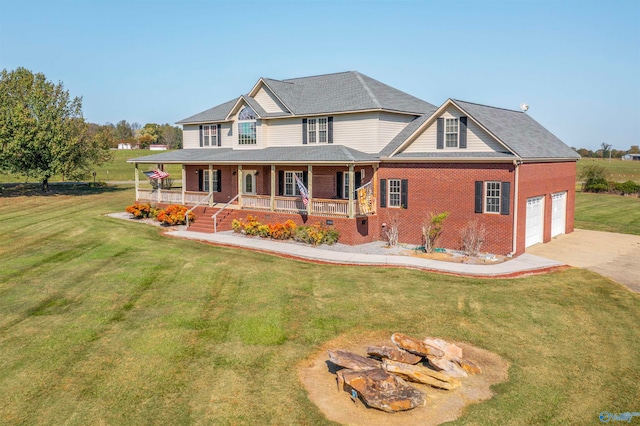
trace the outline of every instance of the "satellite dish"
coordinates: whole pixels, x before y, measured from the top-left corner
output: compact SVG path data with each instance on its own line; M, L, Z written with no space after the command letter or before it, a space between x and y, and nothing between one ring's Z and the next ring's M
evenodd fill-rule
M525 103L521 103L520 105L520 109L524 112L525 112L529 109L529 105L528 105Z

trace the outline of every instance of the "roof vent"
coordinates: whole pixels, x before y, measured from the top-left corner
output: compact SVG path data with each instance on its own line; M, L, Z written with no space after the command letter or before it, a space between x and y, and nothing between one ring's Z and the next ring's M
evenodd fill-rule
M525 103L521 103L520 105L520 109L524 112L525 112L529 109L529 105Z

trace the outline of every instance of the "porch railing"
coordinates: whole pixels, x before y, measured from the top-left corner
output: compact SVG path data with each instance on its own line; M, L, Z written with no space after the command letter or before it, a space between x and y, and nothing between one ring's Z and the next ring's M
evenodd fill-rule
M348 216L348 200L332 199L317 199L313 198L312 201L312 208L311 210L312 214L330 216Z
M293 212L306 211L306 207L303 202L301 198L285 197L275 197L275 210L285 212Z
M242 208L252 209L267 210L271 209L271 196L255 195L251 195L243 194L242 197Z
M168 190L162 190L160 195L161 197L159 201L157 190L145 189L138 189L138 199L141 201L146 201L168 203L182 203L182 191ZM185 204L193 205L202 203L209 197L209 193L197 192L191 192L187 191L185 194Z

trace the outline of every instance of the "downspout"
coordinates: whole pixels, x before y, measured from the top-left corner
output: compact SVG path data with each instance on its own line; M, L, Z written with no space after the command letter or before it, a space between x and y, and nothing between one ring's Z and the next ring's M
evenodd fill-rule
M514 160L513 163L515 169L514 182L514 197L513 220L513 238L512 251L509 255L509 257L514 256L517 250L518 216L518 211L519 197L518 199L519 191L519 167L523 162L520 160Z

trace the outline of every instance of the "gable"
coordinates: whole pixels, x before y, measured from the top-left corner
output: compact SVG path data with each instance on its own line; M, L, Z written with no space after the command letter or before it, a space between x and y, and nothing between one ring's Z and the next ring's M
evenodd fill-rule
M253 97L258 104L268 113L274 113L289 112L286 108L277 98L265 85L261 85Z
M467 149L452 148L437 149L437 122L436 118L458 118L468 116L452 104L437 117L433 117L431 124L420 132L415 138L401 153L440 152L449 152L453 151L460 152L502 152L509 151L484 130L469 116L467 120Z

